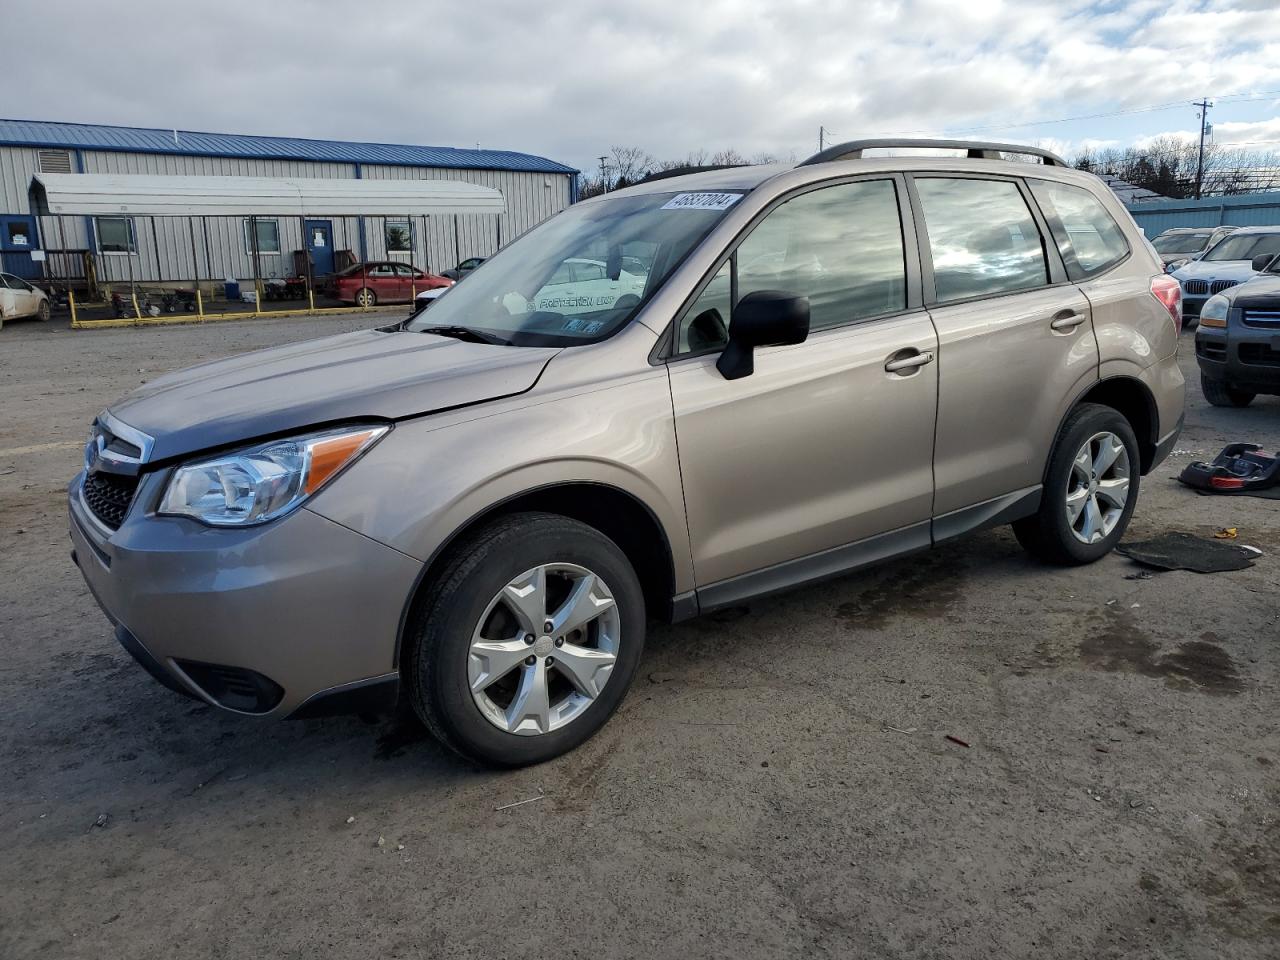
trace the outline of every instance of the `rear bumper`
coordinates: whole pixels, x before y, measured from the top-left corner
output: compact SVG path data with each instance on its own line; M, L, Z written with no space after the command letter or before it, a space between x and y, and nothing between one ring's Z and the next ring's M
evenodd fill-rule
M361 702L350 691L368 686L394 696L397 666L395 662L401 615L422 567L417 561L303 508L269 525L239 530L213 529L183 518L157 517L137 508L149 494L146 480L139 490L136 504L117 531L108 531L83 507L78 476L69 490L70 530L76 561L94 597L115 626L117 639L149 673L169 688L239 714L287 716L307 703L309 716L321 712L319 703Z

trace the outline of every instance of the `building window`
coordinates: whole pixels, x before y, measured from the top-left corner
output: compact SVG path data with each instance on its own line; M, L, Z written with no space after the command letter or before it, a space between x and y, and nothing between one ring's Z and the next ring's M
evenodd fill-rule
M262 254L280 254L280 242L278 221L272 219L259 219L255 221L245 220L244 225L245 251L251 255L254 251L250 230L250 223L256 223L257 237L257 253Z
M95 228L98 244L98 251L102 254L118 254L122 255L137 254L136 237L132 217L95 217Z
M385 235L386 249L388 253L405 252L412 252L412 233L409 221L403 221L387 221L385 225Z

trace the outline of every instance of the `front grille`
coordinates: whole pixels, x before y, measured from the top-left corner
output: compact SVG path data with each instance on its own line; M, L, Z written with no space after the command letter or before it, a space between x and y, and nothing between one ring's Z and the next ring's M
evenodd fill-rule
M1208 287L1211 294L1217 294L1237 285L1240 281L1230 280L1213 280Z
M1239 345L1238 354L1241 363L1254 365L1280 366L1280 351L1273 348L1266 344L1248 343Z
M266 713L276 707L283 697L284 690L268 677L248 669L225 665L178 660L177 664L188 677L210 698L222 707L247 713Z
M1208 281L1192 279L1188 280L1183 283L1184 293L1190 295L1207 295L1209 288Z
M1227 357L1225 342L1216 342L1208 340L1199 340L1196 344L1196 351L1199 356L1209 360L1221 362L1225 361Z
M119 527L128 511L138 484L138 478L102 472L91 472L85 476L82 490L85 502L96 518L112 530Z
M1243 323L1248 326L1266 328L1280 328L1280 311L1245 309L1243 313Z

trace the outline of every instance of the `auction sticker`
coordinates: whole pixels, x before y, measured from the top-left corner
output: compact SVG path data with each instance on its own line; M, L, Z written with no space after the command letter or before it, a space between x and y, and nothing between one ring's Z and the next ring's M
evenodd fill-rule
M741 199L742 194L733 193L696 192L678 194L661 207L665 209L725 210Z

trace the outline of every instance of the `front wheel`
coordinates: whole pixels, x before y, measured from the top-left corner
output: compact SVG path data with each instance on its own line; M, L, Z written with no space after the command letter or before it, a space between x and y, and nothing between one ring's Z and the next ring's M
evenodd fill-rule
M1224 407L1228 406L1240 408L1248 406L1257 394L1232 388L1225 382L1207 377L1202 374L1201 379L1202 393L1211 405Z
M1069 416L1052 453L1038 513L1013 523L1015 535L1027 552L1047 562L1068 565L1090 564L1111 551L1122 537L1136 504L1140 480L1140 459L1136 437L1129 422L1115 409L1097 404L1082 404Z
M362 307L374 307L377 303L377 296L375 292L368 288L362 288L355 294L355 303Z
M496 520L454 551L416 615L403 668L409 699L416 713L445 745L468 758L491 765L512 767L542 762L577 747L600 729L620 704L640 663L645 633L644 596L631 564L615 543L590 526L554 514L522 513Z
M48 300L42 299L39 303L37 310L37 316L40 321L45 322L49 320L51 312L50 306Z

